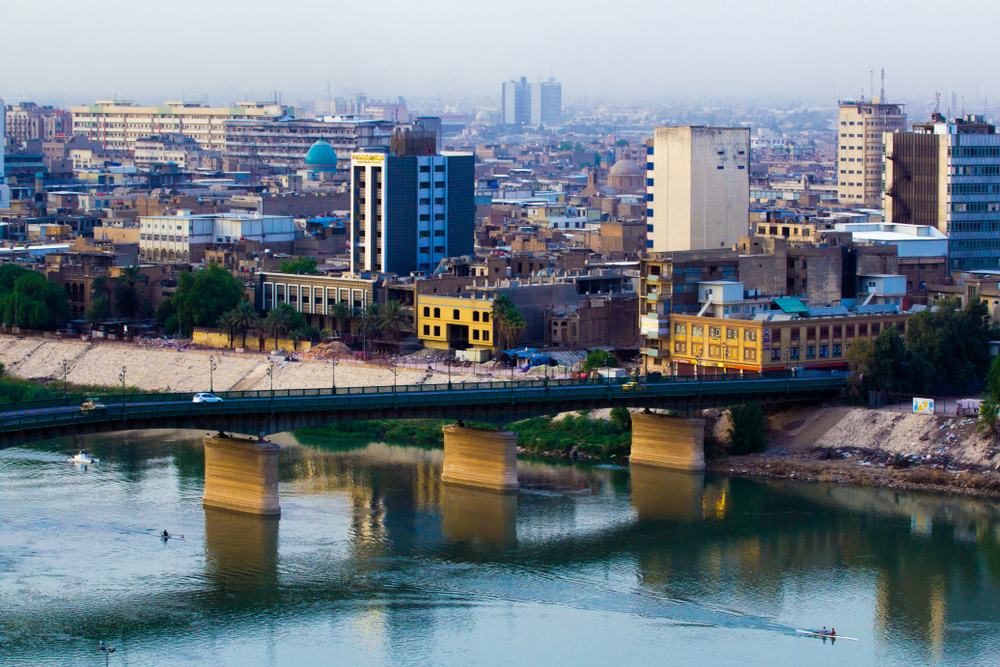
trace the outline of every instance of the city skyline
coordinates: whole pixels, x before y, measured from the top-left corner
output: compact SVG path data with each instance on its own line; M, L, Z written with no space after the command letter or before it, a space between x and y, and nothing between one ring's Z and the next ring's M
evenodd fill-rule
M733 0L711 0L696 7L678 3L631 3L608 12L598 3L549 3L537 6L516 0L499 12L446 0L435 4L436 12L391 0L381 15L392 18L365 30L352 27L373 24L363 7L329 5L303 0L278 13L256 0L234 6L223 2L207 5L180 0L169 15L113 0L82 5L64 2L10 7L4 15L13 25L46 25L48 48L39 50L31 30L11 32L0 47L0 92L9 103L29 99L67 104L114 98L153 101L182 98L216 103L270 97L278 90L287 100L316 100L364 92L374 99L428 95L498 97L498 83L517 76L557 78L564 86L566 103L603 98L638 99L745 98L788 94L790 88L803 98L821 100L869 98L880 89L879 70L887 71L887 96L892 100L932 100L934 92L956 91L967 109L982 109L990 98L1000 100L1000 87L991 81L985 64L996 58L998 48L987 40L966 40L966 19L973 11L984 24L1000 17L1000 6L963 2L965 11L942 12L929 2L865 4L858 0L808 7L779 0L749 9ZM550 38L539 39L533 23L560 27ZM498 38L496 47L477 26L490 29ZM962 67L954 67L954 53L963 53ZM113 67L93 67L97 57L107 65L109 56ZM24 53L31 53L31 66L24 64ZM936 14L933 22L922 19L929 12ZM197 27L224 26L208 32ZM595 32L594 15L602 15Z

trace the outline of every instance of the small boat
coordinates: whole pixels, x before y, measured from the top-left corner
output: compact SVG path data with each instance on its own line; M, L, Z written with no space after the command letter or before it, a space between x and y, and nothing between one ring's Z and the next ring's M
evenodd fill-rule
M76 455L71 458L67 458L65 461L82 464L91 464L99 462L99 459L91 457L87 450L80 450Z
M817 631L801 630L796 630L797 633L812 637L836 640L859 641L859 639L839 635L834 635Z

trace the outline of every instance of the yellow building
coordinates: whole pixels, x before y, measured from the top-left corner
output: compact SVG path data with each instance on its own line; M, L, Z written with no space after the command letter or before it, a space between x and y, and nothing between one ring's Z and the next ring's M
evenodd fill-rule
M494 350L495 338L492 317L492 299L476 298L454 295L427 295L417 294L416 321L418 335L426 347L445 350L475 348Z
M894 313L881 315L853 315L841 317L796 318L777 321L726 319L673 314L670 359L678 375L693 375L696 371L705 374L735 373L741 371L767 372L795 368L817 369L846 367L846 353L853 341L859 338L873 339L886 329L895 326L904 334L909 313Z

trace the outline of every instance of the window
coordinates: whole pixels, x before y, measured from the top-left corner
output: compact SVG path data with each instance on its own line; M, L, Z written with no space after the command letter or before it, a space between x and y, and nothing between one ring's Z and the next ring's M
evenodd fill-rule
M439 173L443 173L445 170L445 166L443 165L436 165L434 171Z
M647 186L653 186L654 184L654 179L652 178L647 178Z
M855 327L852 323L851 325L846 325L846 337L849 338L853 338L854 336L855 331Z
M692 337L703 337L704 333L703 326L701 325L692 325Z
M435 204L438 205L442 205L446 204L446 200L442 197L443 198L435 198Z
M435 337L439 337L440 335L440 326L434 326L434 335Z
M472 333L473 339L474 340L479 340L479 336L480 332L478 329L473 329Z
M827 338L829 334L829 328L826 326L822 326L824 327L820 327L820 338Z
M751 348L744 348L744 354L743 356L744 360L756 360L756 350Z
M486 312L485 311L482 315L482 321L487 324L490 320L490 313Z
M489 341L490 339L490 333L487 329L482 332L484 342L485 341Z
M807 327L807 336L806 336L808 340L812 340L815 339L816 328L814 327Z
M721 338L721 327L710 327L710 338Z
M460 310L458 309L453 309L453 319L455 320L459 320L460 318Z
M807 359L814 359L815 357L815 346L807 346L806 350L807 354L806 355Z
M821 345L820 348L820 358L828 358L828 346L826 345Z
M686 335L687 329L685 324L675 324L675 328L674 331L675 335Z
M428 307L424 307L423 310L423 316L426 317L430 317L430 308Z
M421 173L429 173L430 171L430 167L428 166L420 166L419 171Z
M674 352L682 354L686 353L686 343L682 342L675 342L674 347Z
M423 325L423 334L426 336L430 335L430 325Z
M771 348L771 361L780 361L781 357L781 352L780 348Z
M718 345L709 345L709 356L717 358L721 356L721 347Z
M727 340L738 340L738 329L727 329L726 334Z
M746 330L744 333L744 341L756 341L756 330Z
M430 198L422 198L418 201L420 205L430 205Z
M433 313L433 317L436 318L440 318L440 308L435 307Z
M842 329L841 325L836 325L834 326L833 327L833 335L836 339L837 338L841 337L842 333Z
M420 215L419 216L419 220L422 221L430 221L430 215L428 214L422 214Z
M842 356L842 346L839 344L834 344L833 347L833 355L834 357L838 357Z
M472 319L475 323L480 321L480 314L478 311L474 311L472 315Z
M445 182L443 181L436 181L435 184L435 188L441 189L445 188Z
M872 337L874 337L878 335L880 331L880 325L876 323L875 323L871 325L871 333Z
M800 347L789 347L789 359L797 361L800 357Z

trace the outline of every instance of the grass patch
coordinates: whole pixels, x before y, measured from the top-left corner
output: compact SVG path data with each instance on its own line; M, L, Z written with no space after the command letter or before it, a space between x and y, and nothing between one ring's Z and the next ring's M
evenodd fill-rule
M348 439L381 440L422 445L443 445L442 426L454 422L447 420L372 420L367 421L343 422L301 429L295 433L310 436L321 436L329 438Z
M48 384L44 384L34 381L5 374L0 377L0 404L46 400L55 400L62 399L64 395L70 398L83 398L106 395L117 395L121 393L121 387L113 387L89 385L79 385L68 383L64 386L61 381L55 381ZM142 394L147 393L135 387L126 387L126 394Z
M630 454L631 432L604 420L591 418L586 416L568 416L558 421L543 417L530 419L510 425L508 429L518 434L518 442L521 447L535 454L554 456L563 456L571 454L574 450L591 457L608 460L621 458Z

